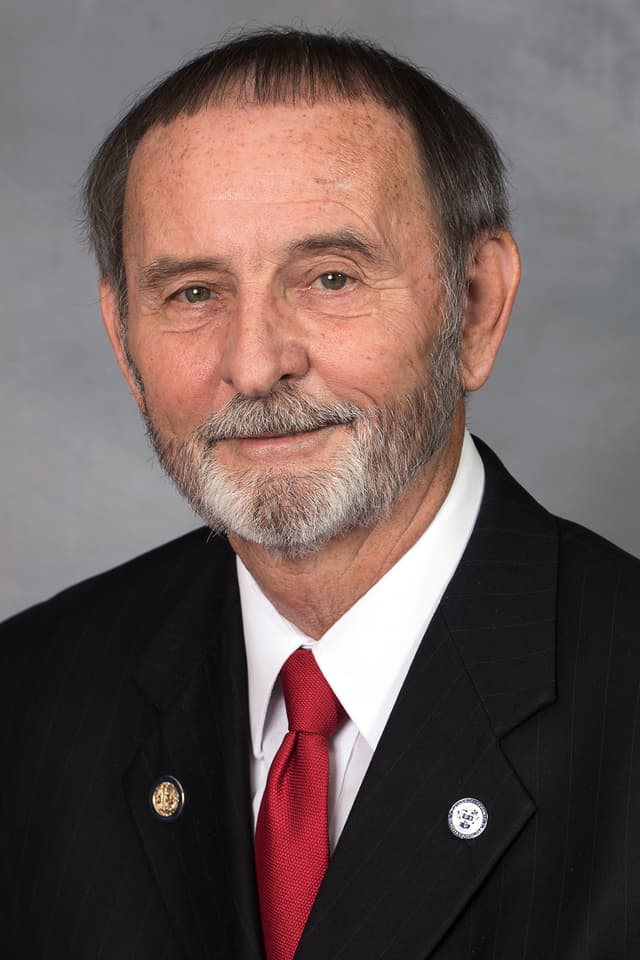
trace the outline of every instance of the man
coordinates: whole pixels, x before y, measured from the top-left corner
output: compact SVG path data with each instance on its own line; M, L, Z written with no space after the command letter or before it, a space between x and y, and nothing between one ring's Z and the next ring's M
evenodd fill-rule
M290 31L245 35L181 68L138 103L104 142L87 173L86 202L91 240L99 261L102 314L112 345L162 463L208 527L82 584L4 625L4 939L9 956L24 958L386 958L631 958L640 948L638 822L636 562L599 538L545 512L512 480L490 451L465 433L464 393L480 388L491 372L516 295L520 260L510 233L501 159L490 135L460 103L414 68L361 41Z

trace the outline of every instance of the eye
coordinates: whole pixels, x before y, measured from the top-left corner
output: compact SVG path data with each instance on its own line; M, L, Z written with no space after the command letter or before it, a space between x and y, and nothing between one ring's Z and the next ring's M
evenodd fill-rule
M196 304L204 302L210 299L212 295L212 291L207 286L191 285L180 292L189 303Z
M315 282L320 285L323 289L330 291L339 291L345 288L351 278L347 275L343 273L335 271L330 271L320 275Z

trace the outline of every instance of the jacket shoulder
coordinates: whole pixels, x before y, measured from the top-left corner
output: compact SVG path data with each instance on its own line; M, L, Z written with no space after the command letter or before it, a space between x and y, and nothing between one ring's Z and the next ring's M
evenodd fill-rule
M559 651L567 649L576 664L579 659L599 664L592 672L592 677L610 677L618 691L625 689L628 682L636 677L640 661L640 647L638 643L637 598L640 588L640 561L597 534L575 523L560 519L558 523L559 540L558 597L557 619ZM635 688L627 691L630 705L636 696Z
M135 621L144 614L160 620L163 612L205 567L215 572L216 567L227 567L234 556L226 540L212 536L206 528L199 528L104 572L73 585L52 597L12 616L0 625L0 661L31 642L50 642L54 635L91 629L101 631L108 625L115 626L121 621L124 633L130 638L135 636Z
M600 535L572 521L561 518L557 518L561 560L593 573L599 572L608 580L613 574L616 578L629 579L637 583L640 578L640 560Z

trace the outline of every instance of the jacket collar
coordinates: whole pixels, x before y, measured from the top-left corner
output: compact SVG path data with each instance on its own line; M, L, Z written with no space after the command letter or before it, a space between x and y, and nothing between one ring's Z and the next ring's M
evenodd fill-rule
M556 601L558 566L558 540L556 520L533 499L506 471L496 456L482 441L474 439L485 464L486 476L485 493L476 525L464 556L443 598L441 610L457 649L468 671L496 734L499 738L555 698L555 667Z
M161 623L151 635L137 668L136 680L143 693L163 713L189 683L194 674L208 660L216 661L223 656L228 641L223 625L238 621L239 599L233 561L234 555L226 539L214 538L205 529L193 532L189 540L188 549L169 570L163 572L162 580L158 585L159 595L168 594L171 600Z

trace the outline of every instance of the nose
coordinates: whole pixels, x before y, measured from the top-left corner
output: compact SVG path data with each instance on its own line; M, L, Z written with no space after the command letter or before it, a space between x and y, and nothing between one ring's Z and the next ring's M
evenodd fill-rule
M220 360L220 376L237 393L250 397L266 396L282 381L302 378L309 369L309 362L306 347L296 332L295 319L269 292L261 295L254 291L243 293L238 297L236 311L230 320Z

